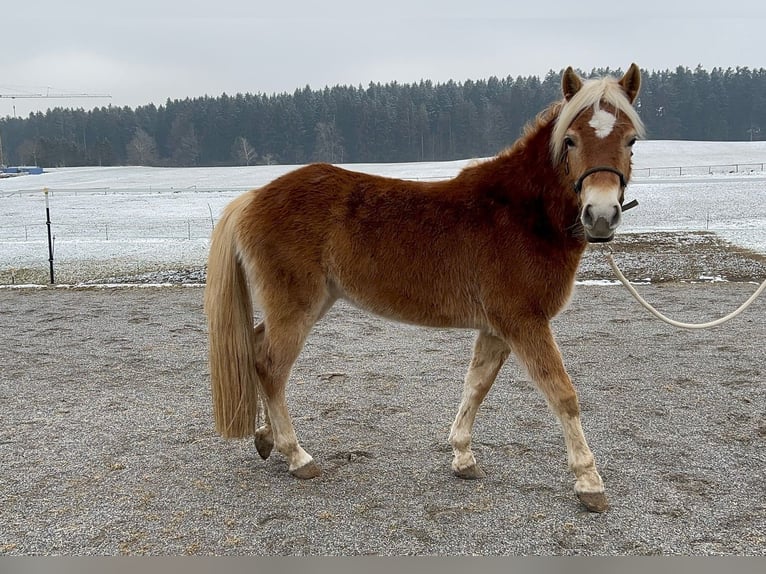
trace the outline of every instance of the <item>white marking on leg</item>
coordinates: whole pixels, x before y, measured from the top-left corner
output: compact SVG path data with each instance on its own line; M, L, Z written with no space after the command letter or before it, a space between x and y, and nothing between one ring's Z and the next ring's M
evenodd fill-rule
M452 425L449 437L449 441L453 448L453 456L452 467L454 471L459 471L475 465L476 461L471 449L472 429L477 411L482 400L476 392L477 380L480 376L474 371L470 371L466 377L463 395L456 417Z
M575 475L576 479L574 490L578 493L604 493L604 487L603 482L596 468L595 459L584 436L579 416L571 416L563 414L559 417L563 429L568 456L568 463L570 468Z
M472 366L466 374L463 393L457 415L452 425L449 437L449 441L453 448L454 457L452 463L453 470L458 471L477 464L475 458L471 450L472 428L478 409L484 394L477 393L477 389L485 378L484 373L480 373L485 369L476 368Z
M290 471L295 470L313 461L313 458L302 448L298 442L296 434L290 418L285 406L282 404L272 404L269 409L274 440L275 448L287 459Z
M589 121L589 125L594 129L598 138L602 139L608 136L612 131L616 122L616 117L611 113L601 109L596 109L591 120Z
M471 449L472 429L478 409L494 381L502 365L511 350L506 343L490 335L479 334L475 345L473 358L465 379L463 392L459 409L450 431L449 441L453 448L454 457L452 463L452 468L456 472L476 465L476 461Z

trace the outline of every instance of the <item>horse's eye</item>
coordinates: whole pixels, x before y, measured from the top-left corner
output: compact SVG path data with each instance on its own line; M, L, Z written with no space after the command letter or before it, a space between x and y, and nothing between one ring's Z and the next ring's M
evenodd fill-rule
M567 135L564 139L564 143L567 148L570 149L575 147L575 143L572 137L568 136Z
M628 147L633 147L637 140L636 136L635 138L634 136L628 143Z

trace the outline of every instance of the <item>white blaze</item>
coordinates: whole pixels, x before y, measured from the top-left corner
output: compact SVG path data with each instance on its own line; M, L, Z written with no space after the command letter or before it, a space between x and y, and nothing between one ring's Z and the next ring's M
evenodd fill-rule
M595 130L597 138L606 138L612 131L617 118L614 115L601 109L597 109L594 113L592 118L588 124Z

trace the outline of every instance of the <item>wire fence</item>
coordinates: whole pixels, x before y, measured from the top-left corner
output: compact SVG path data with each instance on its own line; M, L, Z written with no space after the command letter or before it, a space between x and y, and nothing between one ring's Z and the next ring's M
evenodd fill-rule
M701 166L682 166L660 167L638 168L633 170L633 177L668 177L691 176L719 175L736 174L759 173L763 172L766 163L737 163L735 164L728 164Z
M131 221L125 222L93 222L74 224L53 222L54 235L61 240L73 239L115 241L144 239L187 240L208 239L213 229L212 219L208 218L191 218L160 223ZM3 225L0 231L0 241L28 241L39 240L47 235L47 226L45 222L16 225Z
M213 229L219 209L248 188L204 189L194 187L186 189L169 188L161 189L80 188L74 189L62 189L48 188L53 233L58 241L122 241L163 240L178 241L208 239ZM0 194L0 208L5 207L0 213L0 242L18 242L37 241L46 236L47 228L42 209L43 194L40 188L14 191Z
M139 187L124 188L114 187L90 188L63 188L47 187L50 197L79 196L99 196L122 195L144 196L173 194L180 195L187 193L241 193L253 188L249 186L218 188L209 188L194 186L183 188L159 188L150 186L145 188ZM19 189L10 191L0 191L0 198L40 196L44 187Z

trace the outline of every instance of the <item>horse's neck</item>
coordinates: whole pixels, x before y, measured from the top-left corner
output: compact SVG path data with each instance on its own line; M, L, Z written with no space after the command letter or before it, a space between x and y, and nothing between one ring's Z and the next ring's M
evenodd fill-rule
M551 123L541 125L533 132L527 134L509 150L496 159L506 165L497 171L504 179L502 185L513 198L527 204L536 204L544 206L544 211L548 227L563 238L582 239L582 249L585 245L584 236L579 220L579 205L577 196L573 189L562 179L559 167L552 164L549 142L552 129Z

